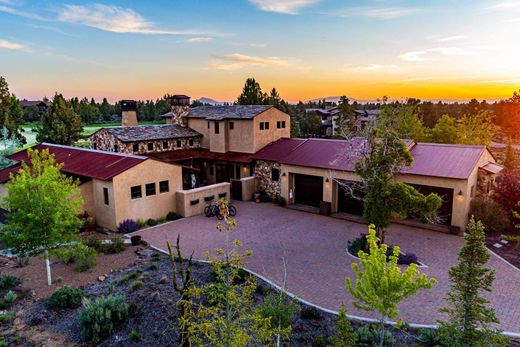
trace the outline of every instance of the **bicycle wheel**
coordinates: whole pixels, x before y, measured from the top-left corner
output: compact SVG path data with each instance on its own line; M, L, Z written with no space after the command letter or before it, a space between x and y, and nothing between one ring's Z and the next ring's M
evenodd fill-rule
M218 220L223 220L224 218L224 216L218 211L217 210L216 214L215 214Z
M209 205L204 208L204 212L205 216L209 218L210 217L212 216L212 210L210 206Z
M230 204L228 207L230 217L231 216L236 216L237 212L236 208L234 206Z

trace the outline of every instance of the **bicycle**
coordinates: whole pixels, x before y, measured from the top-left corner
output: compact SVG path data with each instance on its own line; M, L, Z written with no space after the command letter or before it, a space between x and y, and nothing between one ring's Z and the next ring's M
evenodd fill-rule
M211 217L216 216L218 220L222 220L224 217L221 215L220 210L218 205L216 204L209 203L204 209L204 213L206 217L210 218ZM229 215L233 217L234 216L236 216L237 212L237 210L235 206L229 203L228 207Z

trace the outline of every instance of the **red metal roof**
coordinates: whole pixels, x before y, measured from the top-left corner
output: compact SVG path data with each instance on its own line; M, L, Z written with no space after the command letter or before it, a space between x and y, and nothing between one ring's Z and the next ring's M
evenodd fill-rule
M32 148L40 150L47 149L55 156L56 162L64 164L62 171L69 174L103 180L108 180L147 159L146 157L108 152L61 145L49 144L44 143L33 146ZM0 184L8 181L10 173L16 173L20 167L19 162L18 164L0 171ZM28 161L27 150L23 150L8 157L18 162Z
M281 139L265 147L254 155L252 159L274 161L284 164L319 168L342 171L354 171L355 165L358 160L366 143L363 138L357 137L349 140L307 139ZM415 143L409 140L404 140L414 158L414 162L411 167L402 169L402 173L406 174L463 179L468 178L486 148L485 146L450 145L445 144Z
M247 164L251 162L253 154L236 152L218 153L209 151L209 149L201 148L193 148L191 149L178 150L156 153L147 154L149 157L155 159L166 162L173 163L175 162L193 159L197 159L218 160L234 162Z

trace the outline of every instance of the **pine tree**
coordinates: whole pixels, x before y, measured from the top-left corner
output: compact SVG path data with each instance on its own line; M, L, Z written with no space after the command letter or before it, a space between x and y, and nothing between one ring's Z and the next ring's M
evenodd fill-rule
M0 75L0 126L6 129L8 137L13 137L22 143L25 143L25 137L20 132L20 127L24 121L22 108L18 100L14 95L10 93L8 85L5 79Z
M332 347L357 347L357 339L354 330L351 325L350 319L348 318L344 304L342 304L339 311L339 315L336 321L335 334L328 339Z
M505 169L510 170L514 169L516 166L516 162L515 153L513 148L511 139L509 137L507 144L505 155L504 163Z
M488 306L489 301L480 294L484 292L491 292L495 274L493 270L484 267L491 256L485 246L484 225L472 217L467 227L467 232L465 236L465 242L458 255L459 263L449 270L449 276L451 283L451 289L447 296L448 307L442 308L441 312L448 314L448 323L440 322L441 328L449 338L452 346L462 346L466 347L481 346L502 346L506 343L497 330L493 330L489 325L493 323L498 324L498 319L493 308Z
M238 98L237 103L239 105L260 105L265 103L265 96L262 92L261 88L258 82L253 78L248 78L245 83L242 93Z
M75 142L80 139L83 129L80 117L75 113L71 107L65 100L62 95L56 93L54 97L51 105L43 117L41 126L38 128L36 140L39 142L46 142L67 145L71 145Z

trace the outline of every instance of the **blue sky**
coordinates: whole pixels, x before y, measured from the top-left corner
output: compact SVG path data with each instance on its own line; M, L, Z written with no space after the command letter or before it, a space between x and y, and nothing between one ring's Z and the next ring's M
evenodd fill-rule
M232 100L238 95L246 78L253 75L265 89L276 87L284 98L292 101L342 94L358 99L373 99L386 95L397 99L412 96L427 99L499 98L508 96L520 86L520 66L517 62L520 55L520 1L500 0L472 1L397 1L393 0L349 1L328 0L128 1L95 2L0 0L0 74L8 80L12 91L20 97L36 98L62 91L67 96L109 97L112 101L122 98L155 98L167 93L183 93L194 97L207 96L222 100Z

